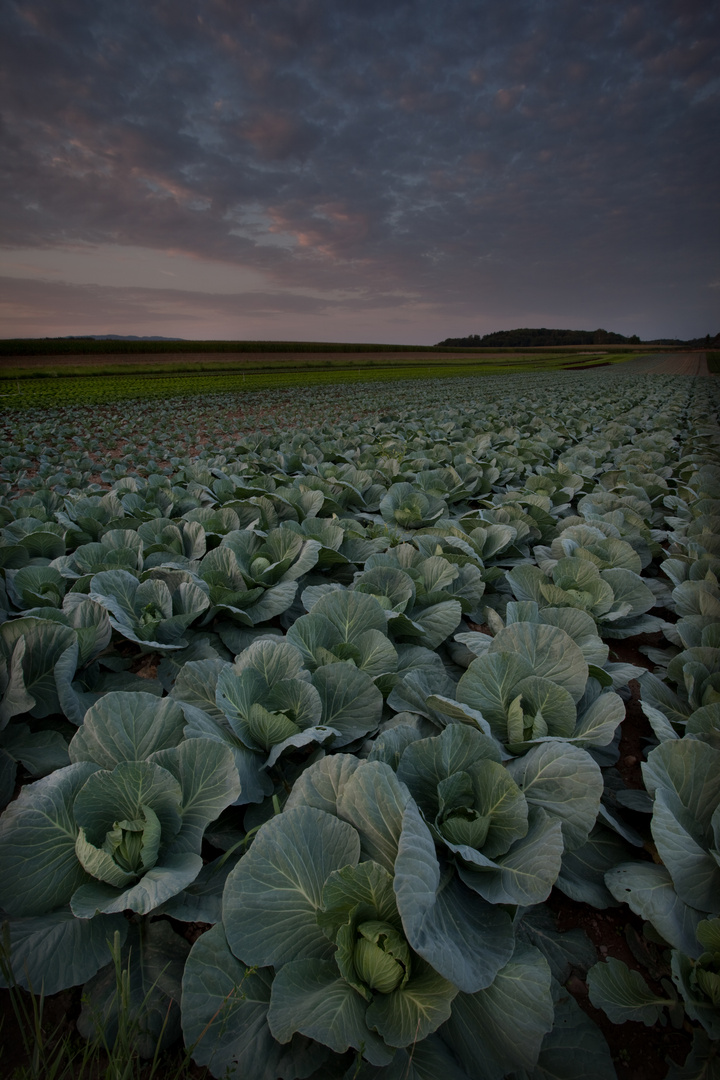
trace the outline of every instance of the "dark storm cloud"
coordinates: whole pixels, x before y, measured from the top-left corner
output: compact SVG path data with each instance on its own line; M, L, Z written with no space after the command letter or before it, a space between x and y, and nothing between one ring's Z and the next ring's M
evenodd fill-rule
M13 247L113 242L180 251L262 269L276 288L350 289L359 303L379 306L401 294L447 315L447 333L526 324L533 313L564 312L573 325L604 315L607 326L648 335L670 332L668 308L678 309L678 332L695 333L694 318L710 318L718 296L718 199L717 195L720 20L713 5L685 0L592 3L575 0L510 0L505 4L304 0L112 3L107 0L27 0L6 4L2 42L2 244Z

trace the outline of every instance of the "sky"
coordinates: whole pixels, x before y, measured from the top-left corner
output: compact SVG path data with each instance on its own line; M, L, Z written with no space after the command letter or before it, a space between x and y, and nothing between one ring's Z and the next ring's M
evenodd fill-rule
M632 336L692 338L720 331L720 5L711 0L175 0L0 0L0 338L95 334L160 335L165 337L433 344L445 338L520 327L601 328Z

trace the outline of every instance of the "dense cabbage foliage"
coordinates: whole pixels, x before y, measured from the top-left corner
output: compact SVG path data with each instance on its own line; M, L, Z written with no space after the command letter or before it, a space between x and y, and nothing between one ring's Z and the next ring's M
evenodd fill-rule
M176 404L14 415L0 446L0 820L0 901L17 982L50 993L82 984L96 1011L81 1015L82 1032L111 1012L109 940L122 944L145 1019L139 1046L145 1054L181 1035L213 1075L258 1080L351 1077L571 1080L579 1047L586 1078L614 1077L604 1036L562 988L572 969L588 972L591 1000L615 1021L687 1020L697 1034L689 1069L720 1034L720 466L717 389L711 379L573 375L408 383L390 411L382 387L190 399ZM558 934L546 903L553 889L595 909L627 903L665 954L665 998L617 959L600 962L587 937ZM631 681L638 679L650 731L641 787L627 788L616 764ZM623 663L614 650L625 641L642 645L646 664Z

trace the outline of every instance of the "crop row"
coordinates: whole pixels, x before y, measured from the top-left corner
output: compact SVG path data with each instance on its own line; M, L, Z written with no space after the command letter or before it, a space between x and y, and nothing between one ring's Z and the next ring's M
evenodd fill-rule
M719 395L712 380L587 375L409 382L388 407L385 386L331 387L290 394L219 395L68 410L19 412L6 421L0 492L0 904L8 920L15 980L48 992L84 985L83 1035L117 1024L110 942L123 947L145 1055L181 1037L213 1075L262 1080L347 1077L572 1078L581 1047L585 1077L607 1080L616 1074L604 1036L564 988L572 971L586 976L592 1002L615 1022L686 1023L694 1038L683 1076L699 1076L720 1032L720 787ZM625 904L646 924L652 979L614 959L600 963L588 938L558 933L547 901L552 891L597 910ZM642 787L628 787L617 765L626 703L636 679L649 725ZM648 666L625 663L615 654L625 642L643 646Z

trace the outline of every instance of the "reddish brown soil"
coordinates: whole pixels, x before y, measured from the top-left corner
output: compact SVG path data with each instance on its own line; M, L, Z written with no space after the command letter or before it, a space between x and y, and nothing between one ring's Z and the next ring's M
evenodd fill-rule
M7 356L0 358L0 367L34 369L39 368L96 367L136 365L205 364L236 366L247 364L270 364L281 361L287 363L292 360L302 367L307 361L333 366L351 361L355 363L364 360L375 366L379 361L390 363L425 357L433 361L447 359L456 360L463 355L456 353L438 354L403 352L316 352L244 352L136 353L119 354L111 353L90 355L86 354L27 356ZM491 354L483 354L483 359L492 358Z
M706 352L694 352L666 354L656 354L645 356L640 356L624 362L616 367L617 372L632 374L640 374L703 375L707 376L711 374L708 369Z
M568 371L579 370L589 370L597 368L610 366L610 361L605 361L601 363L591 363L567 365L565 366L564 370Z
M566 985L577 1002L603 1032L610 1049L619 1080L662 1080L667 1074L670 1062L683 1063L690 1049L693 1029L686 1020L680 1031L659 1022L650 1027L632 1021L621 1025L613 1024L603 1012L593 1007L589 1000L587 984L579 973L574 973ZM554 888L547 905L554 911L560 932L578 928L584 930L597 949L598 962L610 957L621 960L631 968L639 971L660 995L667 996L661 986L649 978L648 967L636 958L639 949L648 963L658 965L654 973L657 977L670 979L670 971L662 951L646 942L643 936L643 921L624 906L598 910L571 900ZM641 708L638 681L632 680L629 685L632 695L626 706L626 717L623 723L617 768L626 786L636 789L644 788L641 765L654 738L651 727ZM646 634L629 641L612 642L610 659L652 669L652 664L639 649L640 645L660 646L664 640L663 634ZM653 849L650 842L647 846L650 857ZM629 947L632 940L636 952Z

